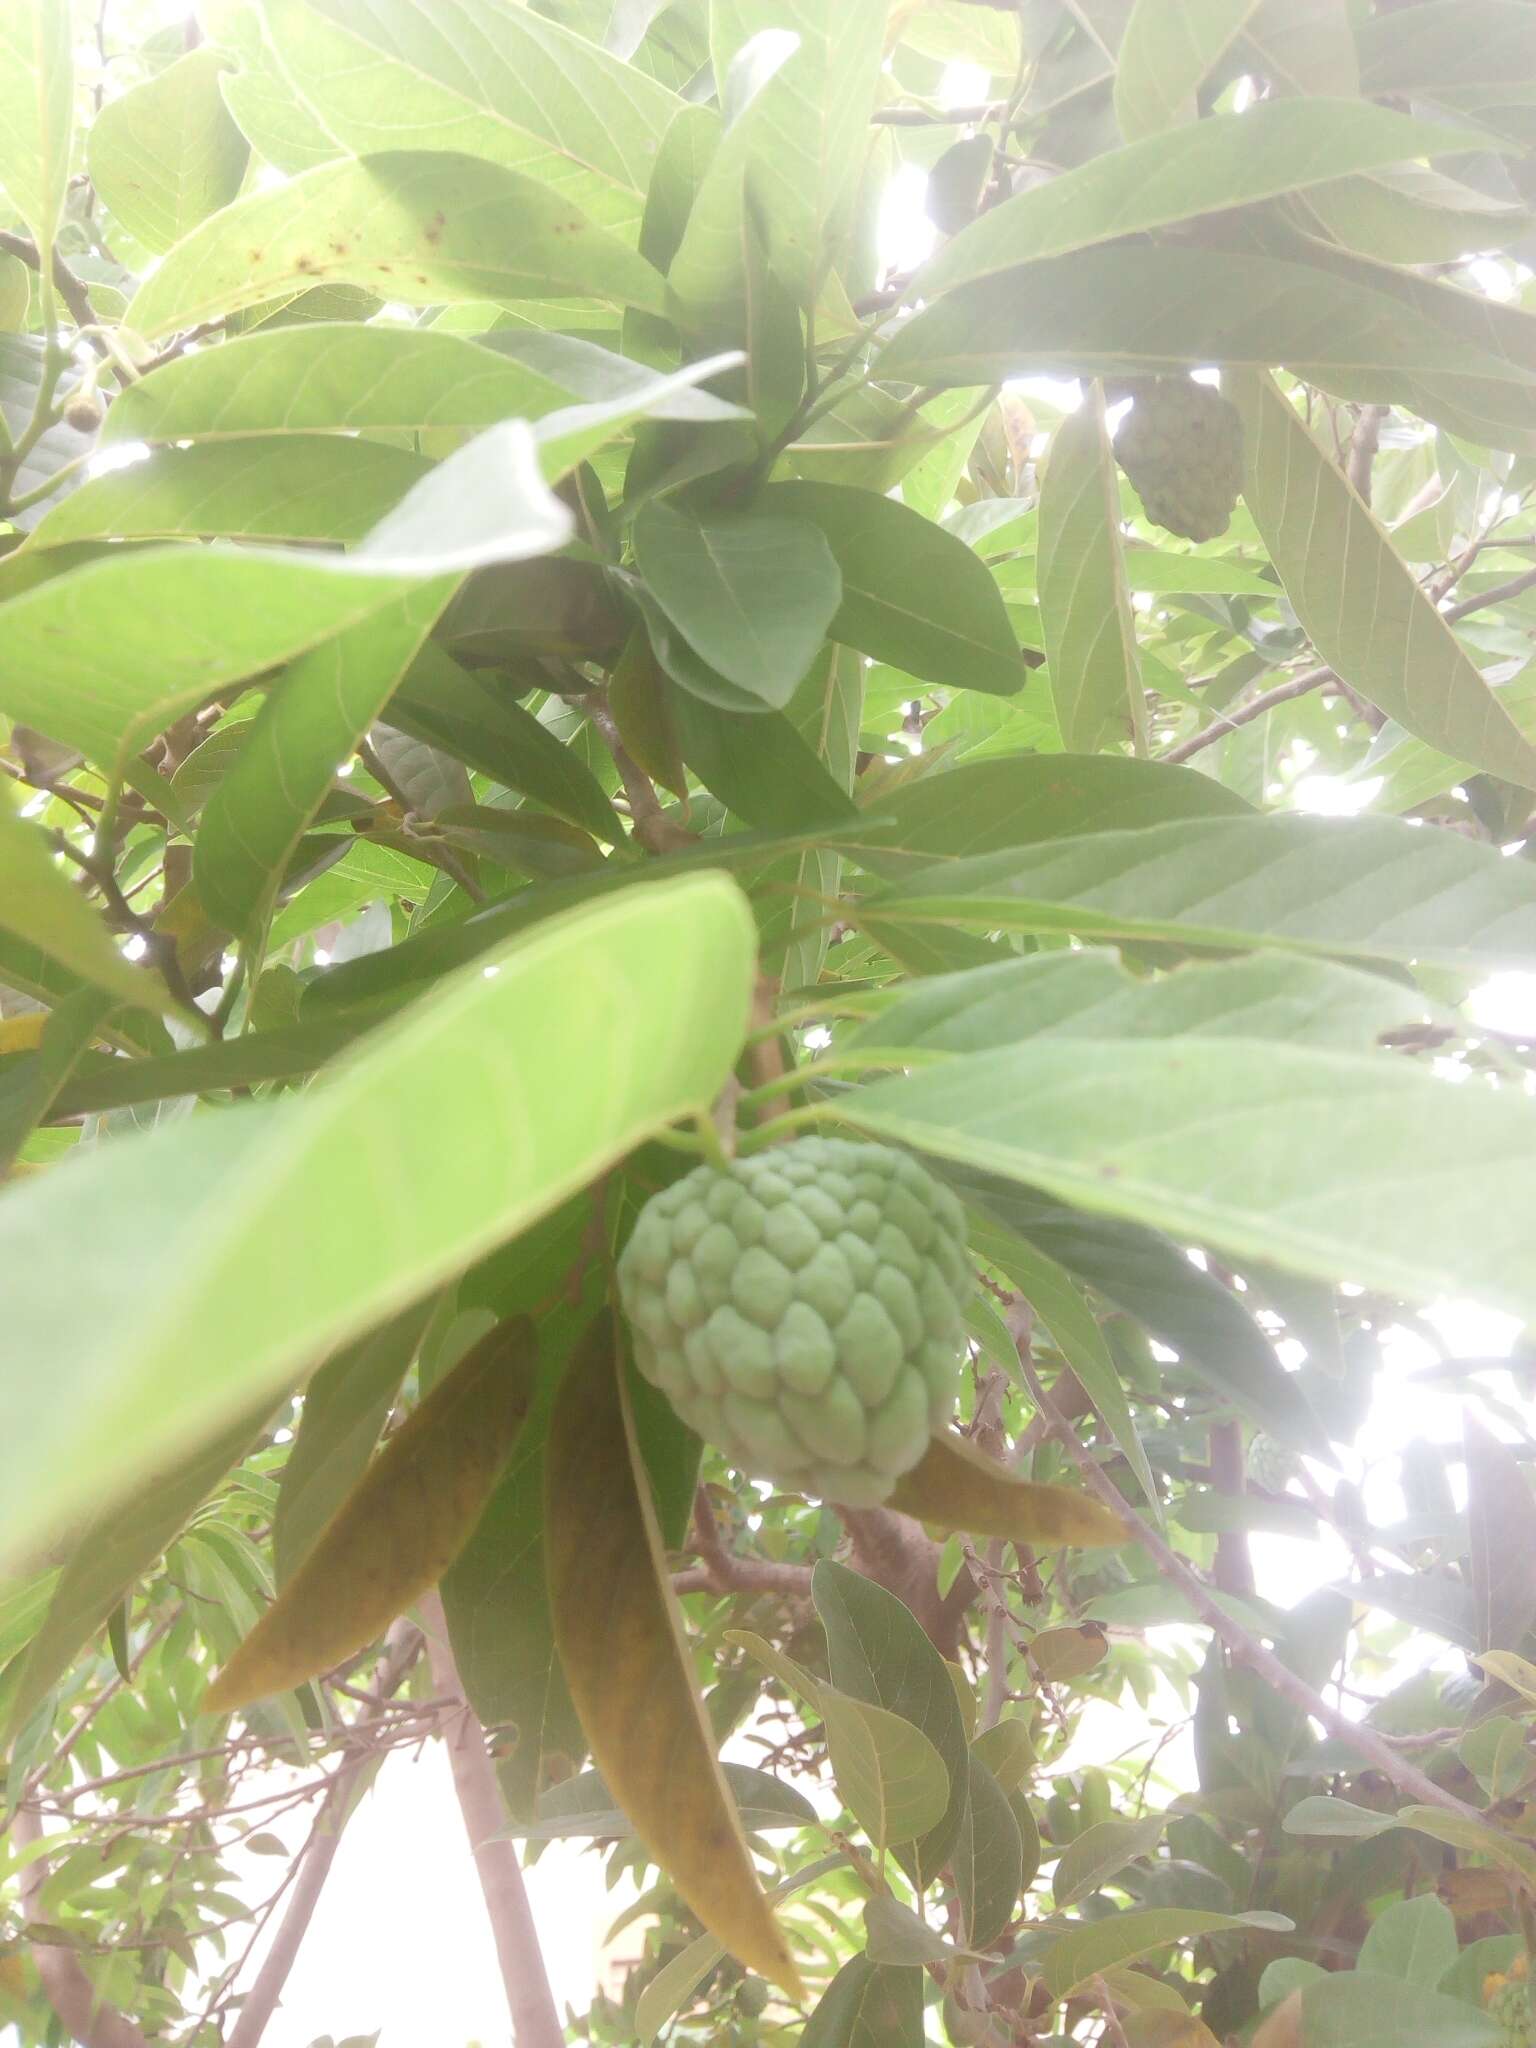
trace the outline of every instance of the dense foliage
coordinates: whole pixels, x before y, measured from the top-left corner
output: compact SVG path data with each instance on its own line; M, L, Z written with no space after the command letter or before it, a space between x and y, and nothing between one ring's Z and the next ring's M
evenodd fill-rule
M1536 667L1536 5L1505 0L203 0L0 0L0 1717L9 1760L0 1862L0 2020L18 2042L256 2048L352 1807L392 1749L443 1736L481 1863L521 2048L642 2042L1463 2048L1531 2040L1527 1961L1536 1932L1536 1511L1529 1341L1490 1357L1456 1330L1536 1322L1536 1063L1527 1037L1485 1024L1488 978L1536 972ZM646 1956L622 1992L557 2020L529 1935L518 1862L571 1835L637 1882ZM1374 1461L1366 1426L1406 1332L1463 1415ZM1256 1532L1340 1558L1288 1607L1253 1562ZM313 1810L296 1859L277 1824Z

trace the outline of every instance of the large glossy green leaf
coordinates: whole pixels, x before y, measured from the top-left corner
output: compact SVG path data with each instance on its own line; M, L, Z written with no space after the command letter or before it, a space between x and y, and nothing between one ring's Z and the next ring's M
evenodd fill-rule
M1057 838L1141 828L1180 819L1245 814L1249 808L1240 795L1193 771L1122 756L1054 755L1008 755L932 773L880 797L869 826L869 865L880 872L900 872L917 864L909 856L934 855L970 856ZM862 863L866 846L855 849Z
M983 1950L1001 1936L1010 1922L1019 1899L1023 1874L1023 1845L1019 1825L1011 1805L992 1772L972 1748L968 1763L968 1802L953 1856L956 1886L961 1906L965 1944Z
M1170 7L1165 0L1135 0L1118 51L1114 91L1116 119L1125 141L1132 142L1196 119L1195 93L1256 5L1256 0L1178 0Z
M1257 1930L1287 1933L1293 1924L1283 1916L1269 1912L1231 1914L1188 1908L1161 1908L1124 1912L1077 1927L1059 1937L1046 1952L1043 1961L1044 1976L1054 1995L1064 1996L1108 1969L1185 1940L1225 1931Z
M962 541L893 499L844 485L796 481L770 485L755 501L761 509L806 520L820 527L842 574L842 600L830 628L831 636L923 680L1008 695L1022 688L1027 674L1005 606L985 566Z
M710 10L711 51L722 103L729 106L728 85L733 61L753 38L767 31L796 36L798 42L745 118L753 125L746 158L746 187L762 227L772 268L804 304L811 302L827 268L837 265L849 227L850 206L870 145L869 121L880 76L888 11L882 0L719 0Z
M356 155L394 148L461 151L522 171L610 226L638 221L656 149L680 102L661 82L543 14L507 0L380 0L361 10L349 0L260 0L270 43L283 74L322 125Z
M923 2023L924 1976L918 1968L870 1962L866 1956L855 1956L841 1967L807 2021L800 2038L800 2048L923 2048L925 2037Z
M1109 831L935 865L866 900L876 920L957 922L1001 929L1069 932L1084 938L1156 938L1221 949L1277 943L1301 951L1466 967L1520 967L1536 954L1536 881L1492 849L1450 834L1387 819L1337 819L1277 814L1171 823L1134 831Z
M1359 1967L1393 1976L1400 1982L1435 1988L1456 1959L1459 1946L1454 1916L1443 1900L1429 1893L1395 1902L1378 1912L1360 1948Z
M690 696L678 696L671 707L683 758L701 781L736 815L763 829L793 830L799 826L809 830L855 817L849 798L785 714L760 715L729 711Z
M1422 93L1432 97L1470 87L1518 89L1532 78L1536 63L1536 26L1522 0L1428 0L1397 21L1387 14L1361 22L1357 32L1362 89L1370 93Z
M1406 2040L1416 2040L1437 2048L1496 2048L1509 2037L1496 2017L1464 2001L1443 1994L1426 1985L1362 1966L1353 1971L1329 1975L1300 1989L1300 2023L1307 2048L1397 2048Z
M1145 702L1137 643L1119 537L1119 482L1106 425L1103 385L1091 382L1079 409L1065 419L1054 435L1041 489L1039 516L1038 594L1057 720L1065 748L1091 754L1107 741L1132 740L1145 751Z
M844 594L839 566L819 527L810 520L753 511L701 521L655 499L643 508L632 529L636 559L653 597L694 651L750 703L754 699L778 710L787 704L813 661L839 609Z
M164 1007L164 990L147 970L134 967L116 948L104 924L55 862L43 830L18 816L0 796L0 927L41 952L61 967L126 1002L153 1009Z
M1173 129L1098 156L985 212L922 268L913 287L924 299L1016 266L1226 208L1249 204L1338 176L1470 145L1468 132L1442 128L1354 100L1271 101L1239 115L1222 115ZM1156 11L1160 34L1166 30L1167 6Z
M69 179L74 115L74 86L70 13L61 0L11 0L0 12L0 188L40 245L52 245L63 208Z
M1245 433L1245 496L1298 616L1321 655L1342 678L1419 738L1470 765L1536 788L1536 750L1503 708L1372 514L1269 378L1251 374L1229 379L1230 393L1243 414Z
M834 1686L853 1697L903 1717L924 1733L936 1748L948 1774L949 1797L941 1819L917 1842L913 1855L913 1872L920 1887L933 1880L955 1846L968 1795L966 1737L949 1670L913 1615L895 1595L848 1568L823 1559L813 1573L812 1594L827 1634L829 1669Z
M707 873L586 908L467 970L353 1053L325 1087L294 1100L204 1116L98 1152L86 1165L9 1190L0 1206L0 1258L14 1278L0 1356L10 1420L0 1463L7 1500L7 1546L22 1546L90 1501L125 1490L153 1462L190 1446L301 1374L314 1357L391 1314L545 1212L650 1131L710 1100L737 1055L747 1012L755 937L745 901L725 878ZM58 1264L84 1236L92 1245L89 1282ZM31 1363L45 1342L56 1368L41 1381ZM585 1078L575 1095L562 1082L574 1070Z
M379 441L308 434L211 446L161 447L142 461L95 476L47 511L28 545L39 550L85 540L223 538L281 543L310 541L356 543L421 479L428 467L422 456Z
M384 291L404 304L571 295L660 309L664 291L659 273L571 204L528 176L476 158L448 153L397 151L317 166L276 190L251 192L183 239L141 287L126 315L128 324L151 339L317 283L344 282Z
M912 383L991 384L1034 369L1071 374L1129 375L1193 368L1214 362L1264 367L1282 363L1301 378L1326 385L1334 372L1348 372L1369 389L1392 378L1461 374L1528 387L1531 376L1445 333L1381 292L1298 263L1222 250L1132 243L1025 263L945 292L901 329L879 357L880 375Z
M1351 1281L1418 1300L1462 1294L1527 1317L1536 1298L1516 1221L1536 1197L1536 1107L1515 1091L1460 1088L1397 1057L1210 1037L1146 1042L1042 1041L956 1060L839 1097L839 1114L865 1129L1046 1189L1087 1208L1140 1221L1329 1281Z
M446 594L441 584L429 584L300 657L271 692L240 755L208 801L195 844L194 875L200 898L209 915L237 934L252 934L264 924L295 849L345 761L383 708L441 610Z
M227 60L219 50L206 46L191 50L172 65L102 106L89 132L87 159L92 180L105 205L144 247L159 255L209 216L230 203L240 191L250 146L228 111L219 88Z

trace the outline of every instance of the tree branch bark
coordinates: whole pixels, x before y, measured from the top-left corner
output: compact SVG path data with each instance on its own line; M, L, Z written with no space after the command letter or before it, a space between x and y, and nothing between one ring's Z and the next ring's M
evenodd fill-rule
M514 1843L501 1835L508 1822L492 1762L486 1750L481 1726L468 1704L449 1643L441 1599L435 1591L421 1602L433 1682L438 1692L457 1701L461 1710L449 1718L447 1740L453 1778L496 1947L517 2048L562 2048L564 2033L548 1978Z
M1192 1568L1131 1508L1080 1442L1045 1391L1031 1365L1023 1361L1023 1371L1039 1411L1083 1477L1088 1490L1119 1517L1129 1536L1150 1554L1162 1575L1181 1589L1199 1615L1232 1652L1278 1694L1303 1711L1390 1780L1406 1796L1484 1825L1484 1817L1405 1759L1376 1732L1352 1720L1330 1704L1226 1612Z
M1237 706L1229 713L1221 714L1207 726L1157 757L1165 763L1181 763L1282 703L1298 697L1335 680L1332 668L1320 665Z

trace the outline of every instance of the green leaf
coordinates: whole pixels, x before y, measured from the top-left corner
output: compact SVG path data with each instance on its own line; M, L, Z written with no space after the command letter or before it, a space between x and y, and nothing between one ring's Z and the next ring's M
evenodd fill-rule
M1346 0L1262 0L1247 25L1244 41L1278 92L1341 97L1355 96L1361 89L1355 46L1355 23Z
M1398 2048L1407 2039L1432 2044L1434 2048L1495 2048L1508 2037L1497 2018L1418 1983L1361 1967L1352 1972L1332 1974L1301 1988L1300 2023L1307 2048Z
M219 84L228 59L207 44L102 106L88 134L87 161L92 181L108 209L148 251L161 255L201 222L233 201L241 188L250 148L226 107Z
M878 356L878 375L910 383L991 384L1035 369L1073 375L1137 375L1196 368L1214 361L1230 367L1284 365L1303 380L1326 385L1335 370L1377 384L1390 377L1463 374L1515 385L1521 405L1529 402L1531 375L1413 315L1387 293L1325 274L1312 266L1226 250L1131 243L1022 263L945 292L911 320Z
M1238 375L1228 380L1228 393L1243 414L1245 430L1245 496L1298 616L1320 654L1342 678L1420 739L1484 771L1536 788L1536 752L1481 676L1372 514L1294 410L1268 378Z
M37 946L48 959L124 1002L153 1010L167 1006L164 990L149 970L134 967L117 949L104 925L53 858L45 833L12 811L8 801L0 797L0 926L25 943Z
M602 788L575 748L563 744L539 719L488 680L467 672L431 642L422 648L387 705L391 724L437 747L615 847L625 842L624 828Z
M1492 1650L1480 1653L1474 1660L1486 1676L1507 1686L1529 1705L1536 1706L1536 1666L1517 1654L1509 1651Z
M1019 1824L1006 1794L973 1745L968 1764L968 1802L953 1854L955 1881L960 1903L965 1942L973 1949L985 1949L1000 1937L1011 1921L1021 1893L1023 1873L1023 1845Z
M91 1044L117 1006L115 998L89 984L59 998L41 1018L41 1037L34 1048L0 1070L0 1179L37 1127L52 1109ZM135 1062L112 1060L110 1064L127 1066Z
M0 332L0 418L14 446L24 445L47 369L46 339L40 334ZM11 488L17 498L46 488L49 497L73 488L70 477L55 486L60 471L90 447L74 429L61 421L46 428L19 461ZM28 532L45 514L46 498L14 513L11 523ZM29 557L7 570L7 587L15 590L18 571L38 568Z
M566 1373L552 1416L546 1458L546 1551L551 1611L564 1672L599 1767L642 1838L698 1919L741 1961L798 1994L796 1966L761 1891L741 1824L718 1764L697 1690L625 1392L611 1316L600 1315Z
M967 1797L967 1740L953 1686L944 1661L908 1609L895 1596L862 1575L825 1559L813 1570L812 1595L827 1634L829 1670L834 1687L856 1698L903 1717L932 1741L948 1775L948 1800L941 1819L924 1832L914 1854L918 1885L932 1881L954 1847Z
M677 2013L725 1954L723 1947L711 1935L704 1935L689 1944L665 1963L648 1981L637 1999L634 2010L635 2037L641 2048L648 2048L665 2025Z
M1017 266L1236 206L1249 205L1338 176L1473 145L1470 131L1443 128L1355 100L1276 100L1178 127L1094 157L1044 184L1031 186L984 214L921 267L912 289L925 299ZM1157 55L1167 59L1168 8L1143 0L1139 9L1157 29ZM1199 0L1203 11L1243 12L1242 0ZM1132 49L1132 77L1144 72L1143 51ZM1128 90L1141 94L1147 88L1140 80Z
M816 832L818 828L842 824L856 816L850 798L784 714L764 715L730 711L683 692L672 699L671 709L683 758L696 775L733 813L759 828Z
M0 1260L14 1277L0 1357L13 1396L0 1473L8 1504L7 1544L18 1549L89 1502L124 1491L140 1473L299 1377L315 1356L376 1324L539 1216L654 1129L709 1102L737 1055L747 1011L754 938L745 900L725 878L707 873L586 908L464 971L340 1063L326 1086L294 1100L230 1110L102 1149L67 1176L47 1175L9 1191L0 1207ZM60 1256L88 1239L95 1283L60 1285ZM44 1341L57 1366L42 1382L25 1365ZM558 1079L578 1068L587 1079L578 1099ZM206 1370L211 1345L222 1362L217 1377Z
M877 1893L864 1903L865 1951L872 1962L918 1967L953 1963L957 1952L944 1937L927 1926L920 1916L888 1893Z
M1492 968L1523 965L1536 953L1536 884L1494 849L1387 818L1336 819L1274 814L1155 825L1139 831L1106 831L929 867L864 900L876 920L955 922L1003 930L1068 932L1081 938L1156 939L1230 950L1268 944L1369 959Z
M1465 1090L1400 1060L1242 1039L1147 1042L1044 1042L969 1056L839 1096L838 1114L864 1130L1047 1189L1088 1208L1139 1220L1291 1269L1425 1301L1443 1293L1482 1299L1525 1318L1536 1300L1514 1220L1536 1196L1536 1110L1513 1090Z
M63 0L11 0L0 13L0 187L40 247L52 247L63 211L70 172L75 100L70 13Z
M1512 89L1531 78L1536 62L1536 27L1520 0L1472 0L1470 7L1455 0L1430 0L1412 10L1409 20L1394 22L1385 17L1362 21L1357 28L1362 90L1371 94L1421 92L1433 96L1480 86Z
M1117 1517L1079 1489L1022 1479L967 1439L943 1430L935 1432L918 1464L898 1479L889 1500L892 1508L948 1532L961 1531L1033 1546L1118 1544L1123 1536Z
M1054 704L1065 748L1090 755L1108 741L1133 740L1139 752L1146 750L1145 703L1137 644L1119 538L1119 483L1107 430L1102 384L1093 381L1077 411L1067 416L1054 435L1041 489L1039 513L1039 597Z
M637 563L655 600L701 658L738 690L776 709L787 704L812 663L840 606L842 584L837 562L817 526L808 520L751 512L701 521L654 499L642 508L632 530Z
M1046 1981L1055 1996L1063 1998L1107 1969L1131 1962L1153 1951L1208 1934L1248 1929L1277 1932L1291 1932L1293 1924L1283 1916L1268 1912L1230 1914L1186 1908L1161 1908L1123 1912L1074 1928L1054 1941L1041 1960Z
M597 401L639 394L660 382L643 366L571 337L501 332L480 341L432 328L317 323L261 330L166 361L123 391L108 410L101 441L202 442L281 434L368 432L426 433L438 428L478 429L511 417L537 419L583 399ZM732 410L708 394L680 388L648 406L651 416L705 421Z
M1459 1946L1454 1916L1442 1900L1428 1893L1394 1902L1376 1915L1362 1944L1357 1963L1358 1970L1384 1974L1404 1985L1436 1986L1455 1961Z
M151 339L317 283L344 282L387 290L392 299L414 306L463 299L516 299L555 294L585 296L661 310L663 280L650 266L564 200L533 179L470 156L402 151L320 165L274 190L249 193L183 239L142 286L125 315L127 324Z
M634 1824L617 1804L600 1772L591 1769L555 1785L540 1797L533 1822L510 1830L519 1838L533 1840L587 1838L626 1839L634 1836ZM741 1814L743 1825L751 1832L817 1825L816 1810L795 1788L764 1771L748 1766L727 1762L721 1765L721 1773Z
M156 450L144 460L97 475L47 510L35 529L28 547L42 550L84 540L220 538L282 542L322 541L356 543L403 498L430 468L420 456L379 441L310 435Z
M435 584L408 596L299 658L270 694L239 757L207 803L195 845L194 880L208 914L236 934L252 935L264 924L294 852L344 762L381 711L442 609L445 592Z
M840 1968L801 2031L800 2048L922 2048L925 2040L923 2021L924 1977L920 1969L871 1962L866 1956L855 1956Z
M1136 0L1128 17L1118 52L1114 97L1117 124L1127 143L1133 142L1196 119L1196 92L1255 7L1257 0L1182 0L1172 9L1162 0ZM1307 102L1272 102L1293 110Z
M12 1738L106 1620L170 1546L195 1510L248 1448L267 1418L266 1405L244 1416L166 1470L157 1473L120 1508L89 1520L79 1533L58 1582L41 1627L31 1643L8 1704L0 1741Z
M324 1361L306 1387L301 1419L282 1471L273 1517L272 1534L275 1579L281 1587L292 1575L338 1507L364 1473L418 1345L438 1302L428 1296Z
M1144 828L1181 819L1246 814L1250 809L1240 796L1196 771L1124 756L1014 755L962 765L909 782L878 799L866 841L883 852L867 863L879 873L899 873L917 864L911 855L976 855L1052 839Z
M1134 1860L1154 1851L1167 1825L1167 1815L1156 1815L1135 1821L1108 1819L1090 1826L1068 1844L1058 1861L1053 1880L1053 1898L1058 1910L1082 1903Z
M755 501L761 510L810 521L820 527L842 574L842 601L829 629L832 637L922 680L1009 696L1023 687L1027 674L1005 606L989 572L965 544L896 500L843 485L792 480L768 486Z
M680 103L664 85L541 13L491 0L462 0L448 16L427 0L381 0L361 11L348 0L260 0L270 45L291 87L346 150L359 155L400 147L459 151L520 170L611 227L638 221L656 150Z
M939 1751L923 1732L900 1715L830 1687L820 1687L813 1699L825 1722L829 1756L839 1795L881 1854L888 1848L923 1843L942 1823L953 1796L952 1782Z
M797 42L753 107L738 118L752 125L744 177L754 211L762 223L771 267L804 305L812 302L828 267L840 268L852 200L869 152L869 124L881 71L888 11L883 0L717 0L709 15L711 51L722 106L730 107L728 84L732 63L744 46L764 31L795 35Z

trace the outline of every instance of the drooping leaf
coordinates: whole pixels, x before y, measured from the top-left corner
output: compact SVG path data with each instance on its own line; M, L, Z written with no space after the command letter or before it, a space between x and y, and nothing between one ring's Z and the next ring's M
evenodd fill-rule
M230 203L240 190L250 147L226 108L219 81L228 61L221 52L205 44L102 107L89 132L87 156L92 181L106 206L144 247L161 255L209 216Z
M184 238L139 289L127 312L127 323L149 339L260 303L288 290L334 281L385 289L394 300L419 305L445 300L576 295L661 309L663 282L650 266L541 182L481 159L444 152L390 151L318 166L275 190L250 192Z
M322 1365L306 1386L302 1415L282 1471L273 1518L272 1537L275 1579L280 1587L291 1577L364 1473L414 1353L437 1303L430 1295L351 1344Z
M0 1362L14 1393L0 1463L7 1508L6 1546L20 1548L88 1503L127 1490L138 1473L295 1379L316 1356L369 1328L558 1204L568 1193L670 1119L708 1105L738 1053L747 1013L754 938L747 904L724 876L703 873L580 910L447 981L432 999L370 1037L319 1091L184 1122L99 1151L64 1178L48 1174L8 1192L0 1209L0 1260L13 1278ZM92 1284L59 1285L59 1261L84 1234L92 1245ZM44 1341L58 1365L43 1382L24 1364ZM587 1078L578 1098L563 1085L573 1061ZM210 1345L222 1360L217 1377L206 1370ZM563 1028L552 1037L546 1023L558 1005Z
M1038 1546L1116 1544L1124 1540L1124 1529L1108 1510L1075 1489L1019 1479L964 1439L947 1432L934 1437L919 1464L898 1480L891 1496L892 1506L936 1526Z
M1531 787L1536 785L1536 748L1526 739L1477 670L1374 518L1269 378L1237 374L1228 383L1245 425L1245 496L1299 617L1322 657L1351 685L1417 737L1471 765Z
M1134 739L1139 752L1145 748L1145 703L1137 644L1119 538L1119 491L1115 462L1106 427L1103 388L1096 380L1090 385L1080 408L1062 423L1053 439L1040 496L1039 599L1057 719L1065 748L1091 755L1106 740Z
M571 1364L552 1415L546 1461L547 1562L552 1616L565 1677L603 1777L682 1897L708 1930L743 1963L798 1993L797 1968L763 1894L705 1721L638 1452L611 1319L600 1316Z
M500 1323L422 1400L325 1525L270 1607L206 1690L203 1711L225 1713L316 1677L381 1637L391 1621L441 1578L472 1534L502 1465L529 1411L536 1367L533 1332L527 1323Z
M855 1956L840 1968L802 2030L799 2048L921 2048L925 2038L923 2026L923 1972L916 1968L871 1962L866 1956Z

